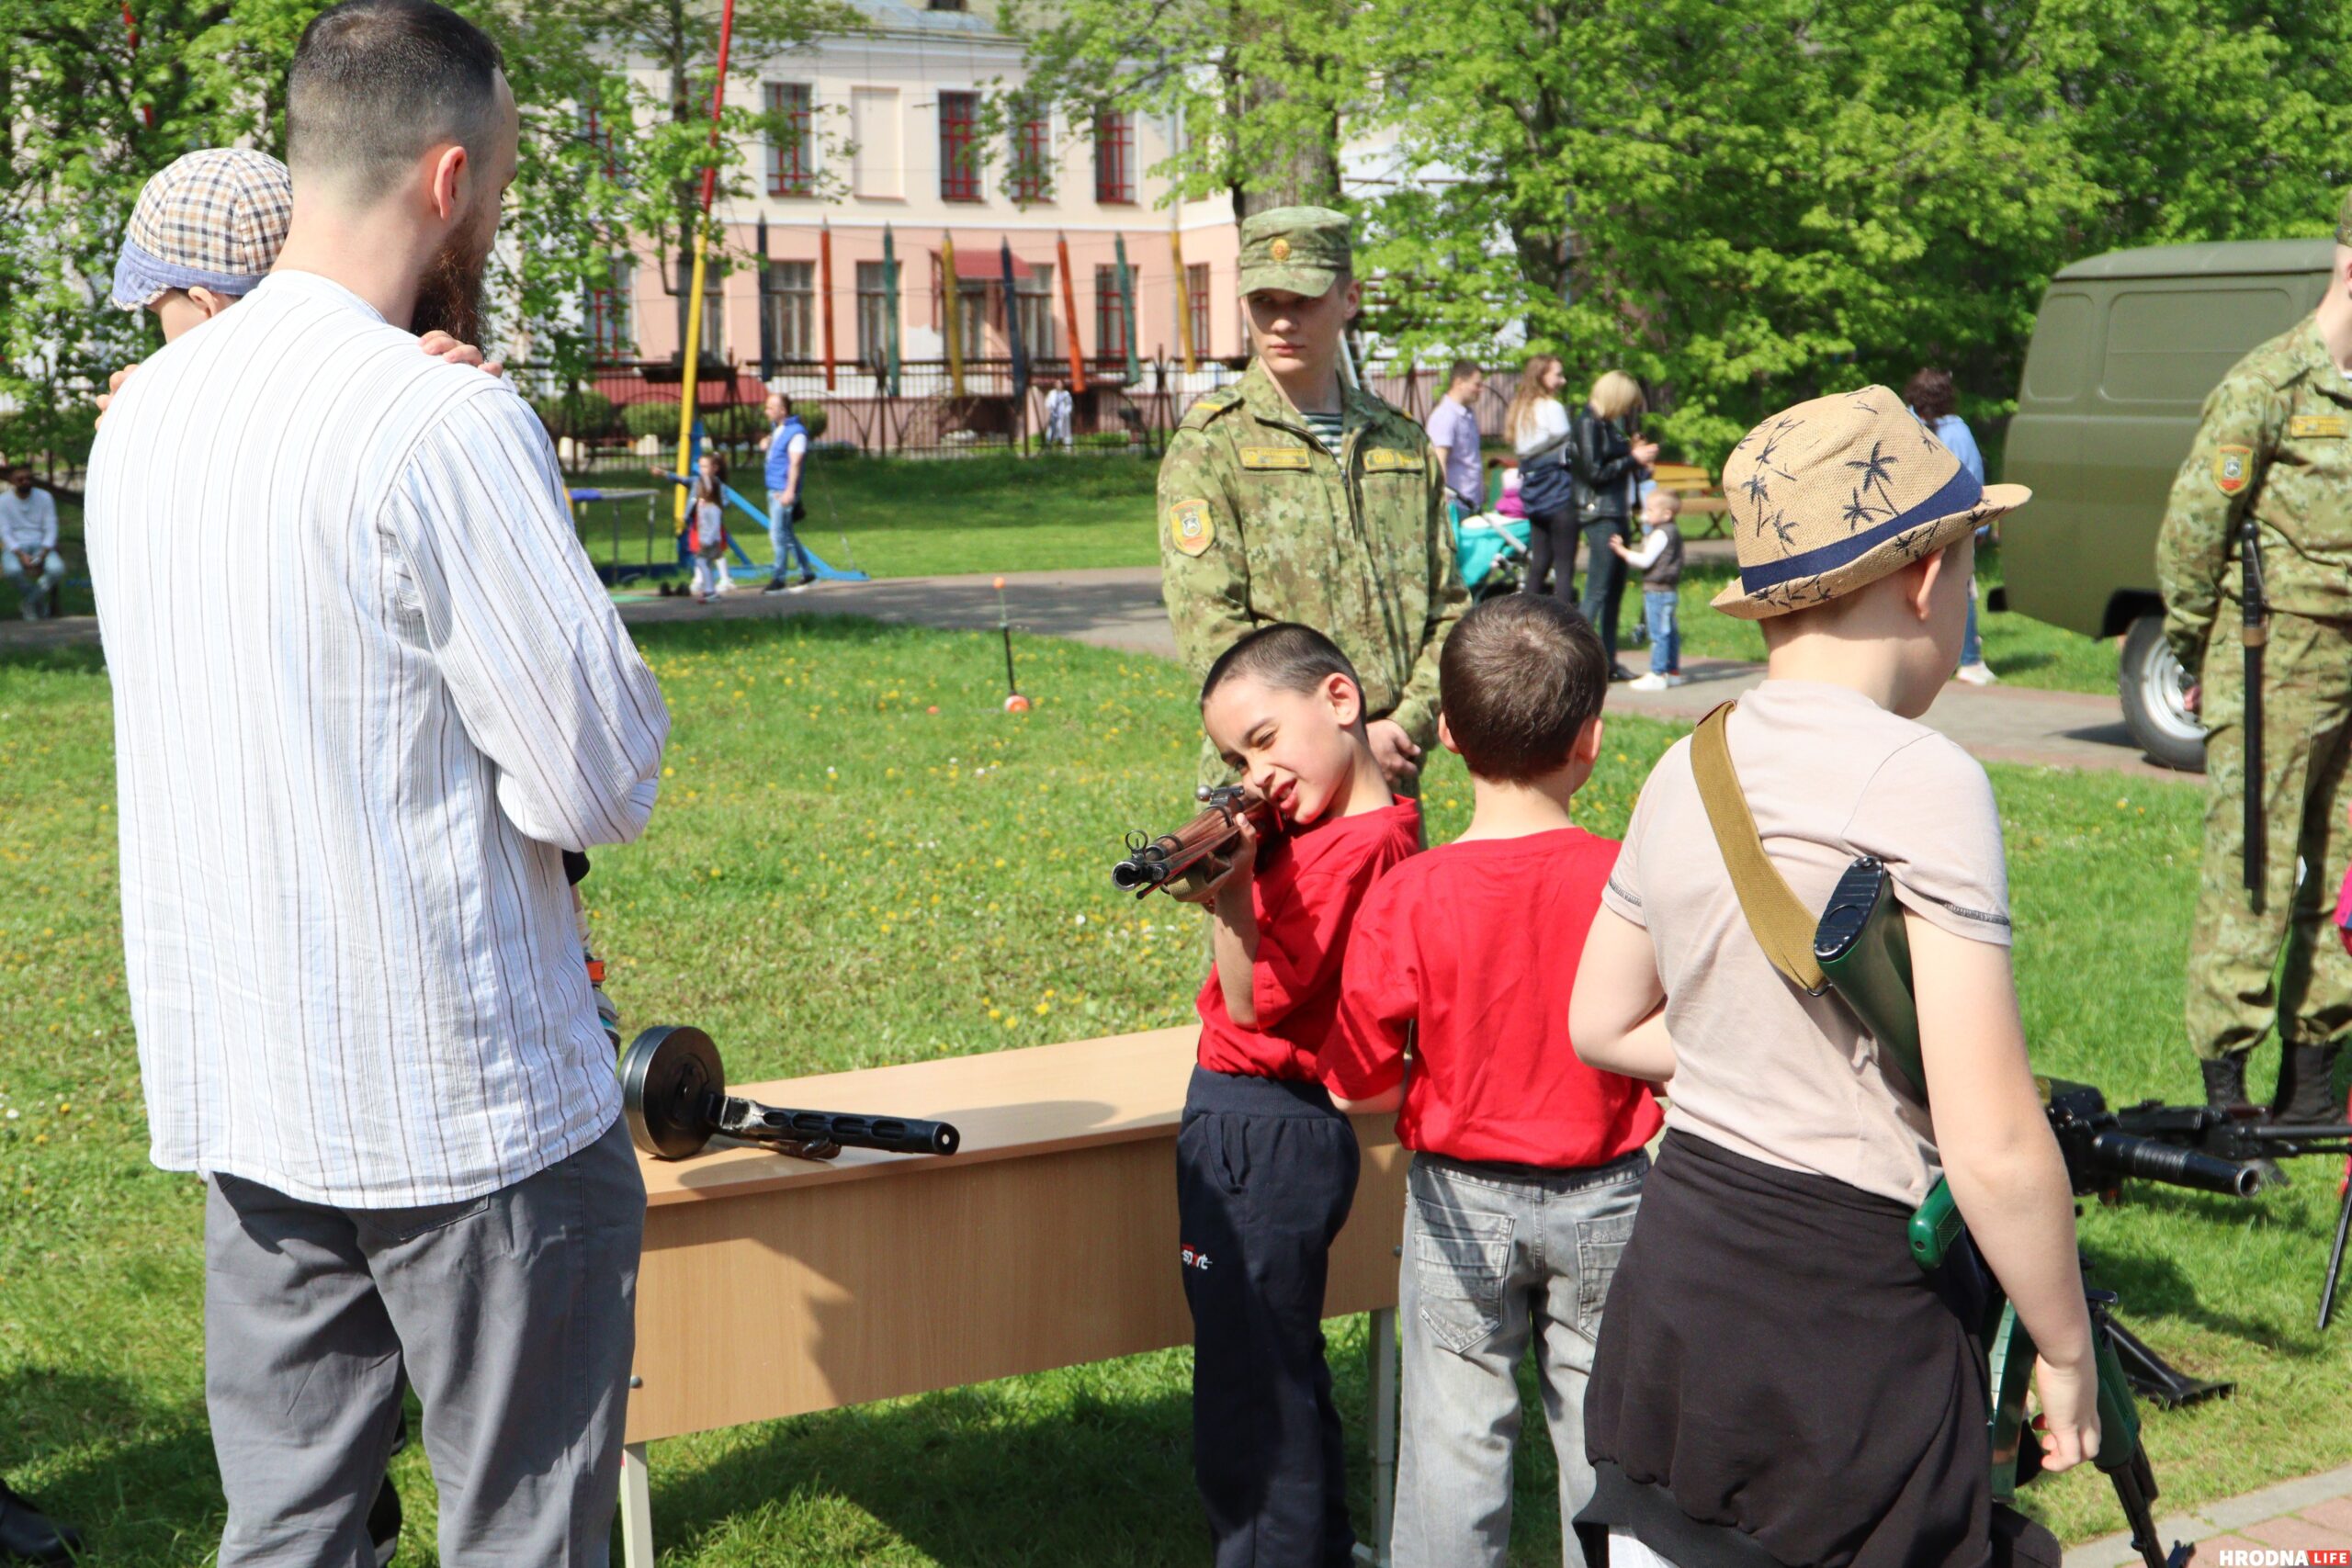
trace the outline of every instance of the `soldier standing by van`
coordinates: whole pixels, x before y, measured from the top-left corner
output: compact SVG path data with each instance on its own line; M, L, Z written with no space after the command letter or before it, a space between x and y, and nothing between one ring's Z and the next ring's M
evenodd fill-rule
M2312 315L2242 359L2206 400L2198 434L2172 490L2156 551L2167 638L2184 671L2203 671L2188 700L2207 726L2207 803L2201 882L2188 963L2187 1026L2212 1105L2245 1103L2247 1055L2275 1023L2284 1048L2272 1114L2280 1122L2335 1122L2343 1105L2332 1084L2342 1039L2352 1027L2352 970L2313 960L2333 947L2326 931L2335 869L2344 860L2347 753L2352 751L2352 194L2339 209L2331 278ZM2247 593L2248 535L2255 569Z
M1329 636L1360 672L1373 750L1392 789L1414 796L1420 756L1436 740L1439 654L1446 633L1468 605L1453 547L1443 479L1422 428L1341 373L1342 333L1359 306L1347 216L1321 208L1286 208L1250 216L1240 227L1239 282L1257 354L1241 380L1196 402L1170 440L1159 474L1164 596L1181 656L1196 679L1243 634L1266 622L1296 621ZM1213 750L1204 752L1203 777L1226 775Z

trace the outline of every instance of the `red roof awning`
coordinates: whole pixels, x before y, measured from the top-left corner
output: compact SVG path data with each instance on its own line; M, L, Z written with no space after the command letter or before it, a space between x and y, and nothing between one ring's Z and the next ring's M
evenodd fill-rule
M996 247L984 250L957 250L956 257L956 269L958 279L964 281L1001 281L1003 274L1001 254ZM1012 274L1016 281L1028 280L1034 276L1029 265L1016 255L1012 259Z

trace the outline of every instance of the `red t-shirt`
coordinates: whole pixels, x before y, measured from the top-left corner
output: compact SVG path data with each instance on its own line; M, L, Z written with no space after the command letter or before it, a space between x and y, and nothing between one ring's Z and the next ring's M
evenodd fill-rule
M1305 829L1261 840L1251 886L1260 941L1251 981L1257 1025L1241 1026L1230 1018L1214 963L1195 1004L1202 1022L1197 1061L1207 1069L1231 1074L1310 1081L1316 1077L1317 1054L1335 1036L1342 958L1354 914L1377 878L1419 849L1419 814L1416 803L1400 802L1375 811L1326 819Z
M1584 1065L1572 1049L1566 1021L1577 965L1619 845L1570 828L1518 838L1449 844L1415 857L1383 878L1358 911L1346 961L1339 1032L1320 1055L1319 1073L1334 1094L1360 1100L1391 1089L1403 1072L1408 1026L1419 1023L1414 1063L1396 1126L1403 1145L1459 1159L1560 1168L1602 1165L1644 1145L1658 1131L1662 1116L1645 1084Z

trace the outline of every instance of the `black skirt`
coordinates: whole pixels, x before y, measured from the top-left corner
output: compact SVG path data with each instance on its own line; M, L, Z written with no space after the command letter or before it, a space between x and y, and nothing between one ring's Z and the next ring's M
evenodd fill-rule
M1605 1307L1586 1404L1586 1439L1600 1485L1577 1523L1593 1533L1622 1527L1680 1568L1984 1568L2011 1554L1996 1547L1986 1438L1987 1373L1972 1330L1985 1300L1973 1265L1925 1275L1906 1250L1907 1206L1826 1178L1768 1166L1678 1131L1667 1136Z

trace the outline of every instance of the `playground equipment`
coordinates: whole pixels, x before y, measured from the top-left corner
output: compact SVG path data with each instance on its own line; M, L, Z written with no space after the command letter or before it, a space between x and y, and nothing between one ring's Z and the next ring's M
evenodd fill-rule
M993 584L1000 599L1000 629L1003 640L1008 682L1008 695L1003 704L1004 712L1023 714L1031 709L1031 700L1018 692L1008 610L1004 595L1005 578L1000 574L994 578Z
M808 554L815 576L822 580L839 581L870 581L870 575L861 570L832 566L810 550ZM755 523L763 532L768 525L767 513L731 487L722 484L721 489L726 501ZM730 534L729 544L737 562L747 569L756 567L741 547L740 540ZM673 536L678 557L671 563L673 570L685 558L684 534ZM680 487L688 486L691 481L677 475L663 472L659 476Z

